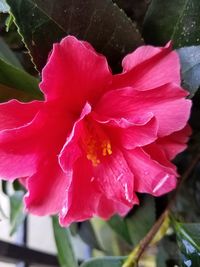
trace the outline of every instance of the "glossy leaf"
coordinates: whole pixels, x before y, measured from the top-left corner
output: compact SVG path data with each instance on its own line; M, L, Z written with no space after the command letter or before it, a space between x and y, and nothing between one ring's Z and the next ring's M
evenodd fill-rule
M137 245L142 238L146 235L153 225L155 221L155 202L154 198L149 196L145 196L143 200L141 200L140 206L133 209L133 213L125 219L128 227L128 231L131 239L134 245Z
M116 2L118 6L124 10L128 16L129 17L134 21L136 22L138 27L141 28L143 23L144 16L146 12L148 5L150 1L148 0L113 0L113 2Z
M192 45L196 45L200 44L200 15L199 17L200 9L200 0L170 0L166 1L160 0L152 0L148 10L145 17L143 32L143 37L147 43L163 45L167 43L170 39L174 41L173 42L175 47L179 47Z
M70 232L69 229L65 228L62 228L59 224L57 217L52 217L52 222L54 234L55 241L57 248L57 254L60 265L60 267L76 267L77 265L77 263L74 254L71 242Z
M0 37L0 58L7 62L8 63L15 66L16 67L22 69L22 66L19 61L15 55L4 41L3 38Z
M132 244L132 242L130 238L126 222L125 221L123 218L117 215L114 215L111 219L107 221L108 225L122 238L123 238L127 243Z
M92 248L99 249L97 250L102 250L101 246L97 237L90 221L85 221L78 224L78 233L82 240Z
M182 266L185 267L200 266L200 224L196 223L182 223L174 222L177 236L178 244L180 249Z
M123 265L124 261L127 258L123 257L101 257L103 258L98 258L92 259L82 264L81 267L121 267Z
M21 33L26 44L39 71L42 69L46 63L47 57L52 48L52 44L59 41L63 37L69 34L74 35L80 39L87 40L100 52L107 56L111 66L119 65L122 58L125 54L133 50L142 43L140 34L136 27L121 9L110 0L103 0L99 1L91 0L84 1L78 0L61 0L58 5L57 0L20 0L7 0Z
M200 85L200 46L193 46L189 47L186 47L178 49L177 52L179 53L181 64L182 79L183 87L189 91L190 93L190 97L193 97L197 90L199 89Z
M9 7L6 2L6 0L0 0L0 12L4 13L8 13L9 11Z
M10 222L11 226L10 233L11 236L17 231L18 227L22 224L24 220L26 215L25 214L23 210L23 200L24 192L20 191L18 191L9 197L10 203Z
M10 89L8 90L12 90L11 88L15 89L16 90L13 91L18 90L22 93L22 92L25 94L21 94L24 96L23 100L27 99L28 100L36 98L42 98L42 94L39 90L38 84L38 80L29 74L22 70L12 65L11 65L2 59L0 57L0 84L4 86L3 90L1 85L1 97L3 97L3 94L5 87L9 87Z

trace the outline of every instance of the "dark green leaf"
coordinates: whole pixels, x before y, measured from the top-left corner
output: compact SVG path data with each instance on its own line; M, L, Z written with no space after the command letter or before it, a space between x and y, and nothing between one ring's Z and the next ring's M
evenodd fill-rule
M153 225L155 221L155 202L154 198L149 196L145 196L141 201L140 206L133 209L133 214L127 217L126 220L130 237L134 245L137 245L142 238L146 235Z
M4 13L8 13L9 11L9 7L6 2L6 0L0 0L0 12Z
M11 236L17 231L18 227L22 224L24 220L26 215L25 214L23 211L23 200L24 192L20 191L18 191L9 197L10 203L10 222L11 226L10 233Z
M200 44L200 0L170 0L166 1L160 0L152 0L146 15L144 23L143 34L144 39L147 43L163 45L167 43L170 39L173 40L175 47L179 47L192 45L196 45Z
M177 52L179 53L181 64L182 81L183 83L184 88L188 90L190 93L190 97L193 97L197 90L199 89L200 85L200 46L192 46L190 47L186 47L178 49Z
M180 217L185 221L199 222L200 220L200 194L199 196L200 188L200 182L199 178L200 168L200 164L198 164L195 169L194 169L192 174L182 185L177 196L177 200L173 207L173 209L174 213L178 215ZM190 160L191 155L187 154L189 153L185 153L181 156L181 166L180 163L179 162L179 167L184 167L184 166L188 164L188 160ZM196 137L200 140L200 134ZM197 118L198 122L199 120L199 115ZM197 142L193 141L195 145L195 143ZM199 105L199 100L198 103Z
M23 94L23 98L24 100L28 100L36 98L42 98L42 95L38 87L38 80L29 74L22 70L18 68L11 65L0 58L0 84L1 84L8 87L19 90ZM3 89L0 88L1 91L2 89L1 96L2 98L3 96ZM6 89L5 92L6 94Z
M16 191L25 191L25 189L22 185L18 180L14 180L16 181L13 181L12 186L13 184L13 189Z
M2 190L5 195L10 195L8 194L8 190L7 186L8 182L3 180L1 181L2 183Z
M90 221L85 221L81 223L79 223L78 235L79 234L82 240L92 248L95 248L99 250L102 250L101 246Z
M115 0L112 2L116 2L119 7L123 9L130 18L137 23L137 24L140 29L143 23L144 16L146 12L148 5L150 1L151 0Z
M0 58L4 60L6 62L12 65L13 65L18 68L22 69L22 67L19 61L16 57L15 55L4 41L0 36Z
M166 235L160 242L159 241L157 254L156 261L156 266L161 267L165 267L178 265L179 262L178 247L175 239L174 236L170 236ZM172 264L169 264L170 263Z
M109 62L112 66L116 67L119 63L125 54L133 50L142 43L140 34L133 23L128 18L123 11L118 8L111 0L103 0L99 1L91 0L84 1L78 0L62 0L58 2L57 0L7 0L20 31L38 69L41 70L44 66L46 62L48 54L52 48L52 44L59 41L63 37L69 34L71 34L81 39L89 41L97 50L107 56Z
M92 259L82 264L81 267L121 267L124 262L125 258L126 257L101 257L103 258L98 258Z
M123 218L117 215L114 215L111 219L107 221L108 225L121 237L127 242L127 243L132 244L132 242L130 238L126 222L125 221Z
M60 265L60 267L76 267L77 265L72 247L70 234L69 229L65 228L62 228L59 224L57 217L52 217L52 221L54 233L55 242L57 247L57 252L58 258Z
M181 258L182 266L184 267L193 266L195 267L200 266L200 224L196 223L192 224L193 223L182 223L174 222L174 224L177 236L178 243L181 253Z

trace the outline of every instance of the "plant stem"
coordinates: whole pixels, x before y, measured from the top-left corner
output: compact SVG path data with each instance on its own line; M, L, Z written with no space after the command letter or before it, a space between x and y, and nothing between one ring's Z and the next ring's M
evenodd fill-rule
M176 198L177 194L178 193L183 182L189 177L193 170L200 160L200 149L199 149L197 154L193 159L183 175L182 178L178 184L178 185L168 205L161 215L147 234L139 243L139 245L135 247L131 253L129 255L122 267L136 267L138 266L138 262L140 258L148 246L151 242L158 231L162 225L166 217L169 215L171 207L173 204Z

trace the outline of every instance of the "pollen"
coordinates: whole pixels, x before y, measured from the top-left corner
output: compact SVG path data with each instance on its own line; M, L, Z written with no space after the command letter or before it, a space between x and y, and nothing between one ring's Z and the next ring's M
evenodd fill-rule
M112 151L111 144L109 140L106 140L102 142L102 155L104 156L113 154L112 153Z
M93 166L95 166L95 167L99 165L101 161L101 157L104 156L104 157L112 154L112 150L110 141L108 140L100 140L102 139L98 136L94 136L97 138L90 136L87 141L86 144L86 155L87 159L91 161Z
M92 161L93 166L97 166L100 162L99 157L98 159L97 142L94 138L90 137L89 138L86 144L87 158L87 159Z

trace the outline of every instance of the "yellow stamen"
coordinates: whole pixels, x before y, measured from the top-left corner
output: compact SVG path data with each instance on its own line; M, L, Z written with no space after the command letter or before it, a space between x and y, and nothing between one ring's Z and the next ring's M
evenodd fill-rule
M99 163L100 164L102 156L108 156L112 154L112 149L110 141L101 130L102 129L95 129L97 128L92 129L88 127L88 135L84 141L83 139L84 146L85 152L86 150L86 155L87 159L91 161L93 166L97 167Z
M102 155L104 156L113 154L112 153L111 144L109 140L106 140L102 142Z

